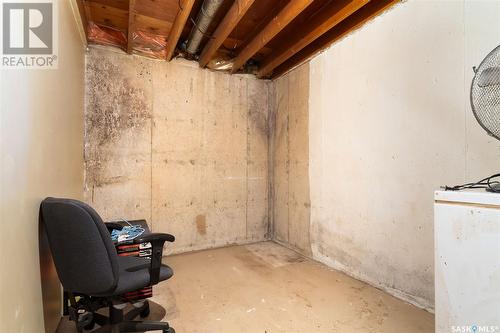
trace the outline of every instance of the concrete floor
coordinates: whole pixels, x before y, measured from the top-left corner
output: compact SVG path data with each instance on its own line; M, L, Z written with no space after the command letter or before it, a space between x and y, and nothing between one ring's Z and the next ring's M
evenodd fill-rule
M402 333L434 332L434 316L368 285L306 258L272 242L266 242L243 246L236 246L166 257L164 261L174 269L174 278L155 287L150 316L152 320L160 320L164 315L177 332L202 333L226 333L321 332L359 333L364 332ZM72 332L64 322L59 332Z

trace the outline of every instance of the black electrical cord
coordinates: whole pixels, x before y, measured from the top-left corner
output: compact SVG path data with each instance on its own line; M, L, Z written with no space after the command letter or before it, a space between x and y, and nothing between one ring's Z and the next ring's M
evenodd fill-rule
M486 189L491 192L500 193L500 173L498 173L474 183L469 183L460 185L450 186L441 186L446 191L458 191L466 189Z

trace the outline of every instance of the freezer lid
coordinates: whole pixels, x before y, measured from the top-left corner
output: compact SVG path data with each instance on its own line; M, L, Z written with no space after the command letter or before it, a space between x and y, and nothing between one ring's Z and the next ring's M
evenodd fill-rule
M443 202L472 204L479 205L496 206L500 208L500 193L494 193L488 192L483 189L479 189L475 190L451 191L436 191L434 197L436 202Z

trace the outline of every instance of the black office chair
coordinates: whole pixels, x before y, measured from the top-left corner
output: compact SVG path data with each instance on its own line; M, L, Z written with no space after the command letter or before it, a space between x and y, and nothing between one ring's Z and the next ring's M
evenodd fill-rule
M147 301L135 303L129 312L123 313L127 303L121 296L125 293L137 290L170 278L173 274L172 268L161 264L164 241L174 242L174 236L161 233L153 233L142 235L135 239L135 243L151 242L152 248L152 260L136 257L119 257L110 236L111 230L122 226L113 223L105 224L91 207L80 201L68 199L46 198L40 205L40 220L44 225L57 272L65 292L68 296L70 305L66 304L70 319L76 322L78 332L93 328L95 323L101 326L96 332L131 332L161 330L165 333L175 333L174 329L166 322L152 321L132 321L136 316L146 317L149 313L149 305ZM102 307L109 307L109 317L96 312Z

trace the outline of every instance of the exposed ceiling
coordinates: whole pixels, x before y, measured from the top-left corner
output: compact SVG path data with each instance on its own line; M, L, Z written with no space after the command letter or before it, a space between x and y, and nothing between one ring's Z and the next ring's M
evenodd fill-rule
M138 0L77 0L89 43L109 45L120 48L127 52L169 61L174 57L182 57L198 61L200 66L237 73L253 73L262 78L276 78L310 58L315 54L387 9L402 0ZM193 46L196 35L201 41L199 47ZM211 10L214 14L204 22L199 20L204 16L210 16Z

